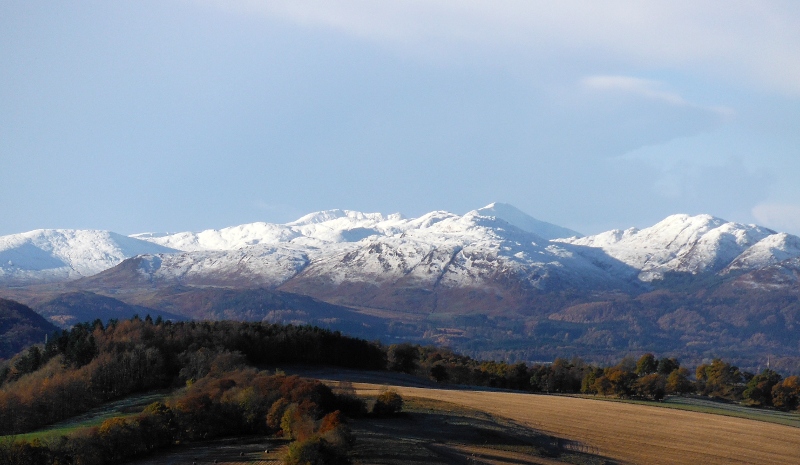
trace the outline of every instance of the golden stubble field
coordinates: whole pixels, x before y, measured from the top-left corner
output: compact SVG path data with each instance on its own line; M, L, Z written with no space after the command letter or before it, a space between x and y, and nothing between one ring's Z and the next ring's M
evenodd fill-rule
M403 396L449 402L503 417L542 432L586 445L600 455L624 463L650 465L667 464L800 464L800 428L725 416L580 398L499 392L449 390L390 386ZM387 386L367 383L353 383L359 394L374 395Z

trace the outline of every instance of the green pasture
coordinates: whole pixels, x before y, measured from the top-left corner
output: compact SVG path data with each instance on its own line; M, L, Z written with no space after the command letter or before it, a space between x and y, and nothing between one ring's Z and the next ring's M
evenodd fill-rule
M107 419L115 417L124 417L133 416L139 413L148 405L154 402L162 401L171 393L168 391L157 391L132 396L105 404L82 414L33 432L11 436L0 436L0 440L12 438L26 440L40 439L45 440L66 435L83 428L99 426Z

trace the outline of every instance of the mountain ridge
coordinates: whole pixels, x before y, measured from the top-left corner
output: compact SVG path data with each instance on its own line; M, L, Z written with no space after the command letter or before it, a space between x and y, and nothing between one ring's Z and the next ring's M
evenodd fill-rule
M96 254L108 268L92 275L63 275L60 280L34 280L27 286L0 278L0 295L20 299L62 326L95 315L106 317L150 310L185 318L248 319L316 324L390 342L407 340L443 344L482 358L529 360L579 356L606 363L631 353L650 351L699 363L710 357L723 357L757 368L763 354L773 354L773 363L800 373L800 346L796 330L800 325L800 238L759 226L731 222L708 215L672 215L647 228L609 231L584 237L563 228L559 238L546 239L547 232L509 206L493 204L460 215L438 210L414 218L340 210L318 211L286 224L253 223L197 233L139 234L128 239L138 247L161 247L132 256ZM60 239L50 245L17 239L10 249L19 255L35 247L34 264L48 273L47 261L69 255L68 231L44 236ZM87 260L87 238L72 256ZM95 240L117 238L108 232L87 234Z
M140 272L152 282L171 280L190 284L280 286L303 274L327 277L327 282L399 280L424 286L491 286L496 277L505 277L539 290L553 290L567 286L606 289L615 287L627 291L636 286L658 283L671 274L724 276L744 273L800 257L800 238L755 225L743 225L707 215L672 215L650 227L641 229L614 230L588 236L534 218L507 204L493 203L462 215L436 210L416 218L335 209L311 213L287 224L251 223L214 230L168 234L141 233L125 237L109 231L75 230L40 230L0 237L0 285L22 285L46 282L65 282L106 272L128 259L139 257Z
M123 260L132 256L148 253L168 253L176 251L151 242L140 240L108 231L97 230L39 229L33 231L0 237L0 282L9 285L37 282L50 282L67 281L96 274L117 264Z

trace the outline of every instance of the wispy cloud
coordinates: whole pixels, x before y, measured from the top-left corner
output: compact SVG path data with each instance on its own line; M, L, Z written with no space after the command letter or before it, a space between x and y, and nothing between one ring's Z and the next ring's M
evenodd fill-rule
M674 105L690 105L685 99L676 93L663 90L663 84L657 81L626 76L616 76L600 75L598 76L592 76L582 79L581 83L584 87L595 90L604 91L618 91L651 99L659 100Z
M708 0L679 0L668 2L635 2L616 0L602 2L509 0L501 3L488 1L418 0L372 2L364 0L274 0L267 2L252 0L196 0L230 10L285 20L307 27L328 28L376 42L389 43L424 55L436 49L459 54L488 52L494 55L500 50L512 49L529 59L551 58L554 66L559 58L570 57L663 69L680 69L703 73L734 84L766 88L800 96L800 2L731 0L722 7L719 2Z
M723 106L704 106L688 101L678 93L666 89L666 84L660 81L620 75L595 75L581 79L580 84L583 88L592 91L606 93L613 93L655 101L678 107L685 107L703 111L713 113L723 120L731 118L735 115L735 109Z

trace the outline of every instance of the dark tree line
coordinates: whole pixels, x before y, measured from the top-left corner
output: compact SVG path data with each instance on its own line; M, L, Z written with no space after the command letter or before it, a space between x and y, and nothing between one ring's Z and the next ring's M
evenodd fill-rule
M715 359L709 364L703 364L696 369L697 387L700 394L734 400L743 400L746 405L773 407L786 411L795 410L800 406L800 376L790 376L784 379L780 374L770 369L764 369L759 375L740 371L738 367L734 366L719 359Z
M788 411L797 409L800 404L800 377L792 376L785 379L770 369L756 375L745 372L719 359L696 367L694 381L690 378L692 373L674 358L657 358L648 352L637 360L627 358L612 367L601 367L588 364L579 359L568 360L558 357L553 363L528 365L524 363L509 364L504 362L481 362L443 348L425 347L409 344L398 344L387 347L388 369L430 378L439 383L475 385L545 393L580 393L619 397L661 400L667 395L693 394L742 402L746 405L773 407Z

